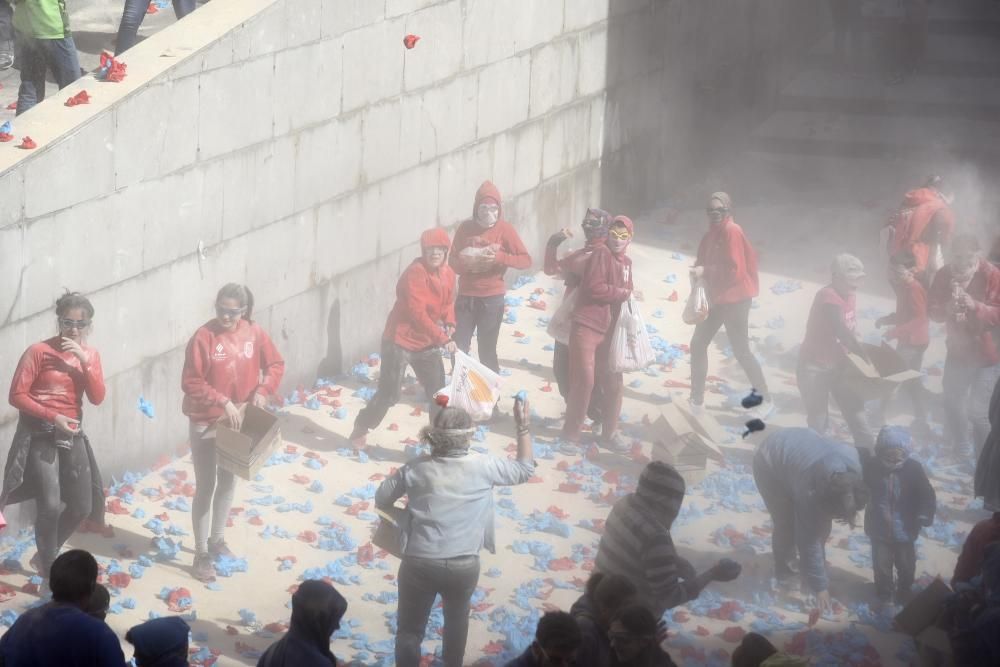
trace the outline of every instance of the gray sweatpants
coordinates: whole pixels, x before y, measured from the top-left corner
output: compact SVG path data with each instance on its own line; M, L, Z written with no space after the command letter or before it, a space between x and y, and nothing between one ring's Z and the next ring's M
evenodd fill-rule
M195 474L195 494L192 506L192 519L196 553L206 553L209 536L214 541L222 540L233 501L236 481L233 473L218 466L216 449L214 437L208 438L203 437L207 429L203 426L192 423L189 430L192 460ZM209 517L211 509L211 531L209 534Z

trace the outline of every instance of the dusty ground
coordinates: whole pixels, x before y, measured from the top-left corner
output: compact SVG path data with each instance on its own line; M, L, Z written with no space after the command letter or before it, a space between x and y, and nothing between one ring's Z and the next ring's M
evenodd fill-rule
M187 456L117 485L109 502L114 535L77 534L70 544L92 550L113 575L114 597L109 623L120 634L149 616L170 613L166 599L173 589L191 623L195 639L193 664L250 665L289 621L288 589L304 578L329 575L351 603L345 622L332 647L340 658L364 664L391 664L397 562L366 551L374 516L366 504L380 478L407 459L412 441L427 416L414 414L415 386L371 438L375 446L366 462L350 455L345 438L363 399L356 394L374 385L353 375L323 389L311 406L301 404L301 390L282 413L282 431L288 447L254 482L241 482L227 539L238 557L231 574L206 587L190 578L190 461ZM828 548L833 593L845 609L805 634L809 605L798 595L774 597L770 582L768 519L746 466L754 443L735 436L745 418L731 403L748 389L740 369L727 358L723 336L713 348L710 373L718 377L709 396L710 411L730 433L725 464L711 464L708 476L690 491L673 533L683 552L700 568L726 554L744 565L744 574L736 583L711 585L698 601L667 615L671 626L670 652L685 664L726 664L739 628L764 632L777 644L810 648L820 664L906 664L913 651L909 639L889 631L887 618L872 614L867 605L872 595L869 547L862 531L837 526ZM569 608L588 574L598 542L600 525L615 497L632 489L649 443L635 460L603 452L587 462L554 450L563 404L551 381L549 344L543 323L559 303L560 284L538 275L509 294L524 301L511 309L499 344L508 396L527 389L537 415L534 427L539 467L536 482L498 494L498 554L483 553L481 596L477 596L467 659L501 662L526 645L539 613L550 606ZM638 223L639 242L631 248L647 322L668 345L684 346L692 329L681 323L692 240L700 231L701 213L682 214L668 225L660 212ZM809 303L818 283L783 273L762 250L762 292L751 318L757 353L764 359L779 411L769 420L771 427L803 423L792 368ZM949 466L934 443L925 443L917 455L928 467L939 493L939 522L919 540L918 577L950 576L957 551L971 523L986 515L969 502L971 463ZM682 347L668 347L674 362L626 377L625 428L639 434L642 420L668 400L685 400L690 367ZM24 568L33 552L30 536L5 537L3 622L37 601ZM513 425L509 417L483 432L477 447L501 456L513 450ZM876 336L872 320L892 307L888 300L865 293L858 298L861 328L868 338ZM943 343L938 337L928 356L929 385L938 392ZM746 219L767 219L774 211L747 210ZM356 369L374 378L379 368L365 365ZM525 305L535 292L546 308ZM180 545L176 558L164 538ZM440 643L428 640L425 651L436 651ZM162 410L157 419L182 419ZM875 268L871 286L882 289ZM509 413L511 400L505 397L500 406ZM441 620L436 611L431 636Z

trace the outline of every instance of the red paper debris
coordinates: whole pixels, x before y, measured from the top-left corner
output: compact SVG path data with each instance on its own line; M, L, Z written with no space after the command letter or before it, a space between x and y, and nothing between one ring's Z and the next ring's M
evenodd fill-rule
M493 640L483 647L482 652L487 655L498 655L502 653L505 649L505 645L502 641Z
M107 72L103 79L108 82L120 82L126 77L126 65L118 61L108 52L102 52L100 69Z
M677 302L679 298L679 296L676 290L674 290L667 298L668 301L673 302Z
M278 622L273 622L264 626L264 630L276 634L283 633L288 630L288 626L282 623Z
M369 507L369 501L358 501L352 505L346 510L346 514L353 516L357 516L361 512L366 511Z
M407 34L403 39L404 47L409 50L414 48L416 44L421 38L420 36L412 34Z
M65 106L71 107L90 103L90 97L86 90L83 90L67 99Z
M680 381L671 379L667 379L662 385L669 388L691 388L690 384Z
M183 587L179 587L170 592L166 600L168 608L171 612L178 613L186 611L190 609L190 605L186 604L182 605L181 603L182 599L186 598L190 600L192 596L189 590Z
M0 603L9 601L16 596L16 590L12 587L5 584L0 586Z
M546 382L545 386L543 386L540 390L543 392L551 392L552 390L552 386L550 382Z
M316 533L312 531L307 530L299 533L298 540L308 543L312 543L317 541L318 537Z
M740 643L747 632L738 626L729 626L722 633L723 640L733 643Z
M579 484L563 482L558 486L557 491L564 493L579 493L581 488Z
M117 572L108 576L108 582L110 585L120 589L128 587L131 582L131 576L125 572Z
M571 558L566 557L550 560L548 566L551 571L563 571L575 569L576 564Z
M309 484L311 480L308 476L299 474L293 474L290 480L295 483L303 485Z
M708 629L703 626L699 625L693 633L699 636L704 637L708 637L711 633Z
M422 415L422 409L419 407L415 407L411 413L409 414L412 416L416 416L418 417Z
M259 516L255 515L248 520L248 524L256 526L260 526L264 525L263 519Z
M14 137L14 135L12 134L0 132L0 142L4 142L4 143L12 141Z
M7 109L10 110L16 110L17 108L17 102L15 101L8 104Z
M371 543L369 542L357 548L357 563L363 566L371 563L374 559L374 549Z
M449 400L449 396L445 394L437 394L434 398L436 404L441 407L447 407Z
M148 14L155 14L159 11L154 2L151 1L148 6L146 12Z
M36 143L30 136L26 136L22 138L22 143L17 146L17 148L24 149L28 150L38 148Z
M547 509L547 511L557 518L563 520L568 518L569 514L560 508L551 504Z
M688 612L681 610L679 610L672 613L672 620L677 623L684 623L690 620L690 616Z
M106 503L106 511L111 514L124 515L130 514L129 510L123 506L120 498L113 498Z
M34 583L29 582L23 585L21 589L24 593L36 595L39 593L39 585Z
M400 429L399 428L398 424L394 423L390 423L388 427L389 432L390 431L397 431Z
M535 484L542 483L543 479L537 475L533 475L528 479L528 483Z

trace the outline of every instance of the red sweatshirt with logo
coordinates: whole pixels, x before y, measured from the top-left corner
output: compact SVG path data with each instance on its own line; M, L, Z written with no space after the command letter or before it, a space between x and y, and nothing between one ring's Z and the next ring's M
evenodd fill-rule
M896 296L896 310L893 316L893 328L888 331L885 336L888 340L897 339L900 343L913 347L926 347L929 343L929 320L926 289L919 280L914 279L904 284L893 286Z
M23 354L14 373L9 394L9 403L19 411L47 422L52 422L58 414L74 419L80 419L82 415L82 399L85 394L92 404L97 405L103 403L106 393L100 357L95 348L81 345L89 361L83 366L76 356L61 349L62 338L57 336L30 346Z
M455 234L449 261L451 267L459 277L458 294L465 296L484 297L506 294L504 275L507 269L524 270L531 266L531 257L514 227L503 218L503 211L499 191L491 181L485 181L476 193L472 218L461 223ZM462 249L482 247L496 246L495 264L487 271L472 273L461 255ZM498 222L490 228L484 228L474 220L479 204L486 198L492 199L501 207Z
M284 373L284 361L268 334L256 323L241 319L233 331L226 330L214 318L199 328L187 345L185 361L182 373L183 413L197 424L210 424L224 414L224 407L229 400L236 404L249 402L256 393L268 398L276 394Z

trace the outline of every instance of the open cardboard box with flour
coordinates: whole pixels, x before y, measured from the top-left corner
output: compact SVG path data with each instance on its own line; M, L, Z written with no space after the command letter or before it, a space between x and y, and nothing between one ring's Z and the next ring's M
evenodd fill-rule
M848 386L862 399L867 401L887 397L904 382L921 377L923 373L908 368L905 362L895 350L884 342L881 346L862 344L870 360L870 363L857 355L849 353L848 358L851 363L847 378Z

